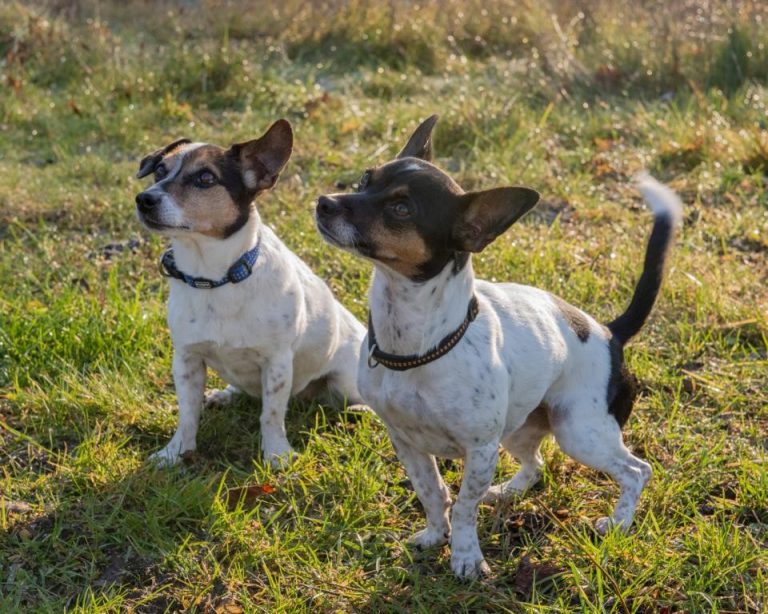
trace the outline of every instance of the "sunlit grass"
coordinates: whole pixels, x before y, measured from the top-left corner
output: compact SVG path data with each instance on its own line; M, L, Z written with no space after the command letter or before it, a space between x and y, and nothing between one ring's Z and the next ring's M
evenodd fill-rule
M768 432L768 210L766 203L768 61L765 6L758 2L649 5L629 2L402 2L110 3L83 1L75 3L15 3L0 7L0 493L0 611L276 612L335 611L763 612L767 608L768 484L765 443ZM258 135L274 119L285 116L294 124L297 148L276 189L258 200L262 216L360 319L365 317L369 266L321 242L309 213L317 194L356 182L362 170L393 155L419 120L435 111L442 115L434 134L437 159L467 190L515 182L537 188L544 197L537 209L474 261L483 278L532 284L550 290L606 321L624 309L639 270L651 220L629 180L645 166L683 195L686 220L654 318L628 349L628 364L643 382L643 393L626 430L627 444L654 466L654 477L643 495L634 533L595 539L590 524L609 510L618 493L611 479L578 466L549 442L544 484L508 506L481 508L479 536L493 574L485 581L464 585L450 574L447 550L413 553L404 542L424 518L381 425L374 416L345 413L313 403L295 403L289 416L288 435L302 455L290 470L279 474L259 463L258 400L204 413L196 455L181 469L160 472L143 464L175 428L175 405L165 313L166 287L155 266L164 243L141 230L132 211L139 158L180 135L224 145ZM455 490L461 480L461 463L442 463L448 484ZM507 457L497 470L499 479L515 469Z

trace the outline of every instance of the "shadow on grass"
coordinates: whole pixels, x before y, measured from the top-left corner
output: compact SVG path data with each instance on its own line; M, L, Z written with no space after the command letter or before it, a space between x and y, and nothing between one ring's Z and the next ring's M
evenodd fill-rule
M7 529L0 537L0 602L23 609L104 606L129 604L138 612L174 611L190 607L189 593L199 593L201 612L223 607L235 599L219 574L201 579L195 565L227 565L231 547L240 548L239 538L222 534L220 523L255 522L244 517L259 513L255 508L262 504L266 517L280 511L287 494L248 502L247 486L271 473L259 463L259 432L260 400L242 396L229 406L206 409L200 424L198 452L187 456L177 468L161 469L143 462L153 449L162 446L169 434L158 428L129 426L121 432L122 443L111 449L112 441L95 432L103 428L99 420L75 438L67 425L49 435L58 446L45 451L30 445L14 458L15 465L5 464L6 469L36 477L49 476L38 499L52 501L39 514L28 503L0 501L6 514ZM322 420L330 428L342 418L338 405L323 409L315 402L293 401L287 428L292 445L300 452L308 445L309 429ZM135 447L141 464L120 468L118 456L110 457L126 443ZM14 449L17 435L0 429L0 443ZM344 420L355 422L357 413L348 412Z

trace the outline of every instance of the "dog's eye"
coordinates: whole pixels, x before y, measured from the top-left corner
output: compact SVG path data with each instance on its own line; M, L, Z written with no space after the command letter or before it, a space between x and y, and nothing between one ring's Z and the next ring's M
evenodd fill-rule
M216 184L217 180L215 175L211 171L204 170L198 174L195 180L195 184L197 187L206 188L210 187Z
M411 207L405 202L397 202L389 206L390 210L395 217L403 219L409 217L412 212Z
M156 181L162 180L168 173L167 169L164 165L160 164L162 165L157 166L154 172L154 176Z

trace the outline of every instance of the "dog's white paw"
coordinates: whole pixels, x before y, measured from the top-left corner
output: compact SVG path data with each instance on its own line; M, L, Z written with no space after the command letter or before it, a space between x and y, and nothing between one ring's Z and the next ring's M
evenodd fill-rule
M506 500L523 494L541 479L542 475L540 471L527 471L521 470L510 479L505 482L491 486L481 501L487 504Z
M194 450L194 446L185 447L172 439L164 448L152 454L148 458L148 462L162 468L174 466L180 462L182 455L186 452Z
M212 389L205 395L204 402L205 407L217 407L229 404L235 396L239 394L239 390L232 386L227 386L224 390L216 389Z
M265 462L269 463L273 469L278 469L286 467L296 459L298 455L289 444L287 440L279 441L274 440L263 444L262 455Z
M420 549L428 549L443 545L449 542L450 538L450 528L430 528L428 527L417 532L408 539L409 544Z
M528 485L522 482L516 483L511 480L505 483L491 486L482 499L481 502L487 504L495 503L500 501L504 501L523 494L528 490Z
M628 527L624 522L616 520L610 517L600 517L595 524L595 530L601 537L606 535L615 529L617 529L625 533L628 531Z
M455 575L462 580L472 580L490 573L490 569L483 556L479 548L472 548L467 551L452 551L451 558L451 567Z
M502 489L501 485L492 485L488 490L481 500L481 503L486 504L492 504L504 499L503 489Z
M612 528L613 523L611 517L601 517L596 521L595 526L595 530L599 535L604 536L610 532Z

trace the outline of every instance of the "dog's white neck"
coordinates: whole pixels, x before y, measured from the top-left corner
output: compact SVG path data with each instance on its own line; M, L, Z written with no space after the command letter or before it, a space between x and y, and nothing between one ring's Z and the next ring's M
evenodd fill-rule
M225 276L229 268L246 252L256 246L261 230L261 221L258 212L253 208L246 224L232 235L225 239L214 238L199 234L187 234L173 237L171 243L176 264L179 270L188 275L216 280Z
M453 260L436 276L425 282L415 282L381 265L376 264L369 294L371 316L379 348L385 352L399 354L422 354L436 346L442 339L460 326L467 314L468 305L474 290L474 274L470 258L462 269L456 273Z

